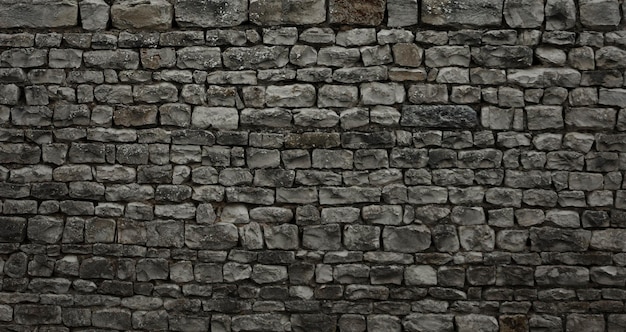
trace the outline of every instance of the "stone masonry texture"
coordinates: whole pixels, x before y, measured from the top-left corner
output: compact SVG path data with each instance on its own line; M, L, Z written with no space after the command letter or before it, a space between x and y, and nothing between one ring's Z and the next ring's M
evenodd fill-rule
M49 332L159 331L272 332L626 332L626 1L617 0L0 0L0 331Z

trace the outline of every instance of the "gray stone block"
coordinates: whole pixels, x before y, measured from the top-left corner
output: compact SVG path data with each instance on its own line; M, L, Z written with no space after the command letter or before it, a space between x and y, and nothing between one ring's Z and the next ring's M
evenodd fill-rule
M198 27L202 28L213 27L229 27L239 25L247 19L248 15L248 2L243 0L233 1L215 0L200 2L189 0L178 0L175 4L175 18L178 25L184 27Z
M452 4L447 3L434 0L425 0L422 5L421 21L426 24L438 26L452 26L456 27L461 26L481 27L490 26L499 26L502 21L503 0L482 0L479 2L468 2L462 1Z
M78 15L78 5L76 0L57 0L53 1L43 0L38 0L27 3L11 0L4 0L1 5L5 9L0 16L0 28L46 28L69 27L77 25Z

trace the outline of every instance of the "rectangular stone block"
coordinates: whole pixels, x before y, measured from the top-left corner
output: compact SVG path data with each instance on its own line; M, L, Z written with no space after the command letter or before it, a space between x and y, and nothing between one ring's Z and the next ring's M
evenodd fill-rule
M421 17L423 23L438 26L451 26L456 27L460 26L477 27L500 26L502 22L503 4L504 0L468 0L452 1L430 0L422 0L422 12Z
M170 28L172 24L173 9L171 3L165 0L116 0L111 8L111 15L113 27L120 29L140 29L163 30Z
M210 0L206 1L188 0L177 0L175 4L175 18L178 25L182 27L199 27L203 28L212 27L227 27L236 26L247 20L248 14L248 0Z
M326 21L326 5L324 0L250 0L250 21L259 25L269 25L290 24L301 25L322 23Z
M468 106L446 105L404 105L402 109L402 117L399 123L403 126L412 127L451 128L473 128L477 126L478 122L477 114L475 110Z
M401 27L414 25L418 23L418 0L387 0L387 10L388 20L387 25L390 27Z
M382 23L385 14L386 0L363 0L359 1L345 0L329 0L329 17L330 23L337 24L352 24L359 25L376 26Z
M0 28L47 28L68 27L77 25L78 21L78 5L77 0L33 0L25 2L20 0L2 0L0 3Z

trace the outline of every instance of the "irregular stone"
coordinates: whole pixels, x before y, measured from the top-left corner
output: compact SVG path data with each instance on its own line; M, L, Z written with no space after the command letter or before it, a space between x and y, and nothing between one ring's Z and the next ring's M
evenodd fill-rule
M39 243L43 243L52 244L60 241L63 230L63 220L52 217L40 216L35 216L37 217L29 218L27 230L27 235L30 240Z
M185 226L185 243L189 248L196 249L223 250L232 248L236 246L238 241L238 234L237 227L232 224L227 224L217 223L219 224L198 226L194 225L189 225Z
M400 122L401 126L416 127L453 128L472 128L476 126L478 121L476 112L471 108L467 106L441 105L426 106L424 105L404 105L402 109L402 117Z
M61 307L54 305L19 304L15 305L13 314L15 322L18 324L27 325L61 324L62 320L61 312Z
M18 243L24 241L26 234L26 219L18 217L0 217L0 241L9 243L14 242Z
M176 23L182 27L198 27L202 28L213 27L227 27L236 26L247 20L248 2L244 0L229 1L221 0L214 0L199 2L191 0L177 0L175 4L175 15Z
M276 86L268 86L266 89L266 94L265 98L267 106L272 107L309 107L315 105L316 93L314 85L302 84L294 84L296 85Z
M131 70L138 69L139 63L139 55L136 51L121 49L119 50L106 50L88 51L83 54L83 58L84 62L87 67L94 67L100 69L116 69L120 70L129 69Z
M466 250L471 251L493 251L495 244L495 233L493 229L488 226L484 225L478 225L474 226L459 226L459 235L461 247Z
M403 322L403 326L406 331L413 332L431 331L452 332L454 331L454 315L432 314L412 313L404 318Z
M607 230L602 230L592 231L592 235L590 245L591 248L599 250L603 250L617 252L622 252L626 251L626 244L622 240L624 235L626 237L626 231L621 229L609 229Z
M93 326L97 327L113 329L124 330L132 329L131 316L131 311L127 309L111 308L106 308L104 309L98 309L92 311L92 322Z
M220 50L221 49L214 47L191 46L179 49L176 52L177 59L176 66L181 69L193 69L204 70L214 68L218 68L222 66L222 60ZM224 57L224 62L227 60Z
M521 0L505 0L504 5L504 15L505 21L511 28L538 28L543 24L544 18L544 0L538 0L527 1Z
M326 224L328 225L310 226L303 227L302 246L305 248L316 250L337 250L341 248L341 227L337 224Z
M529 106L525 108L527 117L528 125L529 130L557 129L564 128L562 107L556 106Z
M105 1L101 0L84 0L79 3L81 21L83 29L92 31L97 30L105 30L107 26L109 20L110 14L110 7Z
M295 1L293 0L254 0L250 2L250 21L258 25L303 25L323 23L326 19L326 7L324 1L318 0Z
M544 88L554 86L568 87L571 88L576 87L580 84L581 74L576 70L568 68L531 68L533 69L511 70L507 76L507 80L511 83L519 84L523 87L532 88Z
M450 66L469 67L470 61L470 47L466 46L434 46L425 50L425 64L429 67L445 67Z
M472 48L472 59L479 65L490 68L523 68L532 66L533 56L533 51L530 47L524 46L485 46L478 48Z
M27 3L11 0L3 0L0 6L4 9L0 15L0 28L46 28L69 27L77 25L78 17L78 5L76 0L56 0L52 1L44 0L37 0Z
M602 69L622 69L625 67L623 62L626 57L626 51L614 46L607 46L601 48L596 51L596 64L597 68ZM600 76L604 78L604 81L607 81L609 77L606 77L613 73L607 72L599 72Z
M390 27L401 27L414 25L418 23L418 4L417 0L387 0L387 10L388 20L387 25Z
M231 327L234 332L257 331L272 331L281 332L290 330L289 316L280 314L262 313L261 314L243 315L237 315L232 318Z
M461 315L455 317L455 321L458 327L459 327L458 331L461 332L479 331L488 332L496 332L500 331L498 322L496 318L491 316L475 314L468 315Z
M580 20L584 27L594 29L612 27L617 26L620 22L621 18L619 14L619 3L614 0L584 0L579 3Z
M538 285L563 286L586 286L589 282L589 271L586 267L572 266L538 266L535 271L535 279Z
M426 227L422 225L413 225L409 226L395 227L390 226L386 226L383 230L382 236L384 249L388 251L392 251L409 253L413 253L425 250L429 248L431 244L431 237L430 230Z
M546 30L565 30L573 28L576 22L576 12L577 12L575 3L571 0L547 0L545 7Z
M331 0L328 6L329 8L329 20L331 24L350 24L372 26L376 26L383 22L386 2L382 0L367 0L358 2L354 2L346 0Z
M502 21L503 0L487 0L473 1L465 0L452 3L435 0L425 0L422 4L422 10L421 17L423 23L438 26L451 26L455 27L464 26L476 27L493 26L499 26Z
M360 60L361 56L359 49L355 48L346 48L338 46L331 46L329 47L325 47L320 49L318 53L317 64L322 66L341 67L351 67L355 65Z
M191 122L192 126L203 129L208 128L213 128L221 130L238 129L239 117L237 110L235 108L217 107L205 107L199 106L194 108L191 117Z
M117 0L111 7L111 15L113 27L120 29L145 29L162 30L169 29L172 23L173 11L172 5L167 0Z
M245 69L264 69L284 67L289 61L289 48L282 46L274 46L270 47L266 46L256 46L252 47L234 47L226 49L222 54L224 66L230 69L238 70Z
M592 234L590 231L578 230L570 230L558 228L546 227L536 228L532 227L530 231L530 238L533 251L586 251L589 247Z

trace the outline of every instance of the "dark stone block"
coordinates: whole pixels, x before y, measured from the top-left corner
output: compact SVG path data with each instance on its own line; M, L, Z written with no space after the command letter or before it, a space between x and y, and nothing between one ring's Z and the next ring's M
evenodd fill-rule
M26 219L18 217L0 217L0 242L22 242L25 236L26 232Z
M454 105L404 105L402 111L402 118L400 122L401 126L415 127L450 128L460 129L471 128L477 127L478 120L476 111L468 106Z
M350 24L374 26L381 24L385 14L386 0L363 0L359 1L347 0L330 0L329 7L329 13L330 23L343 24Z

